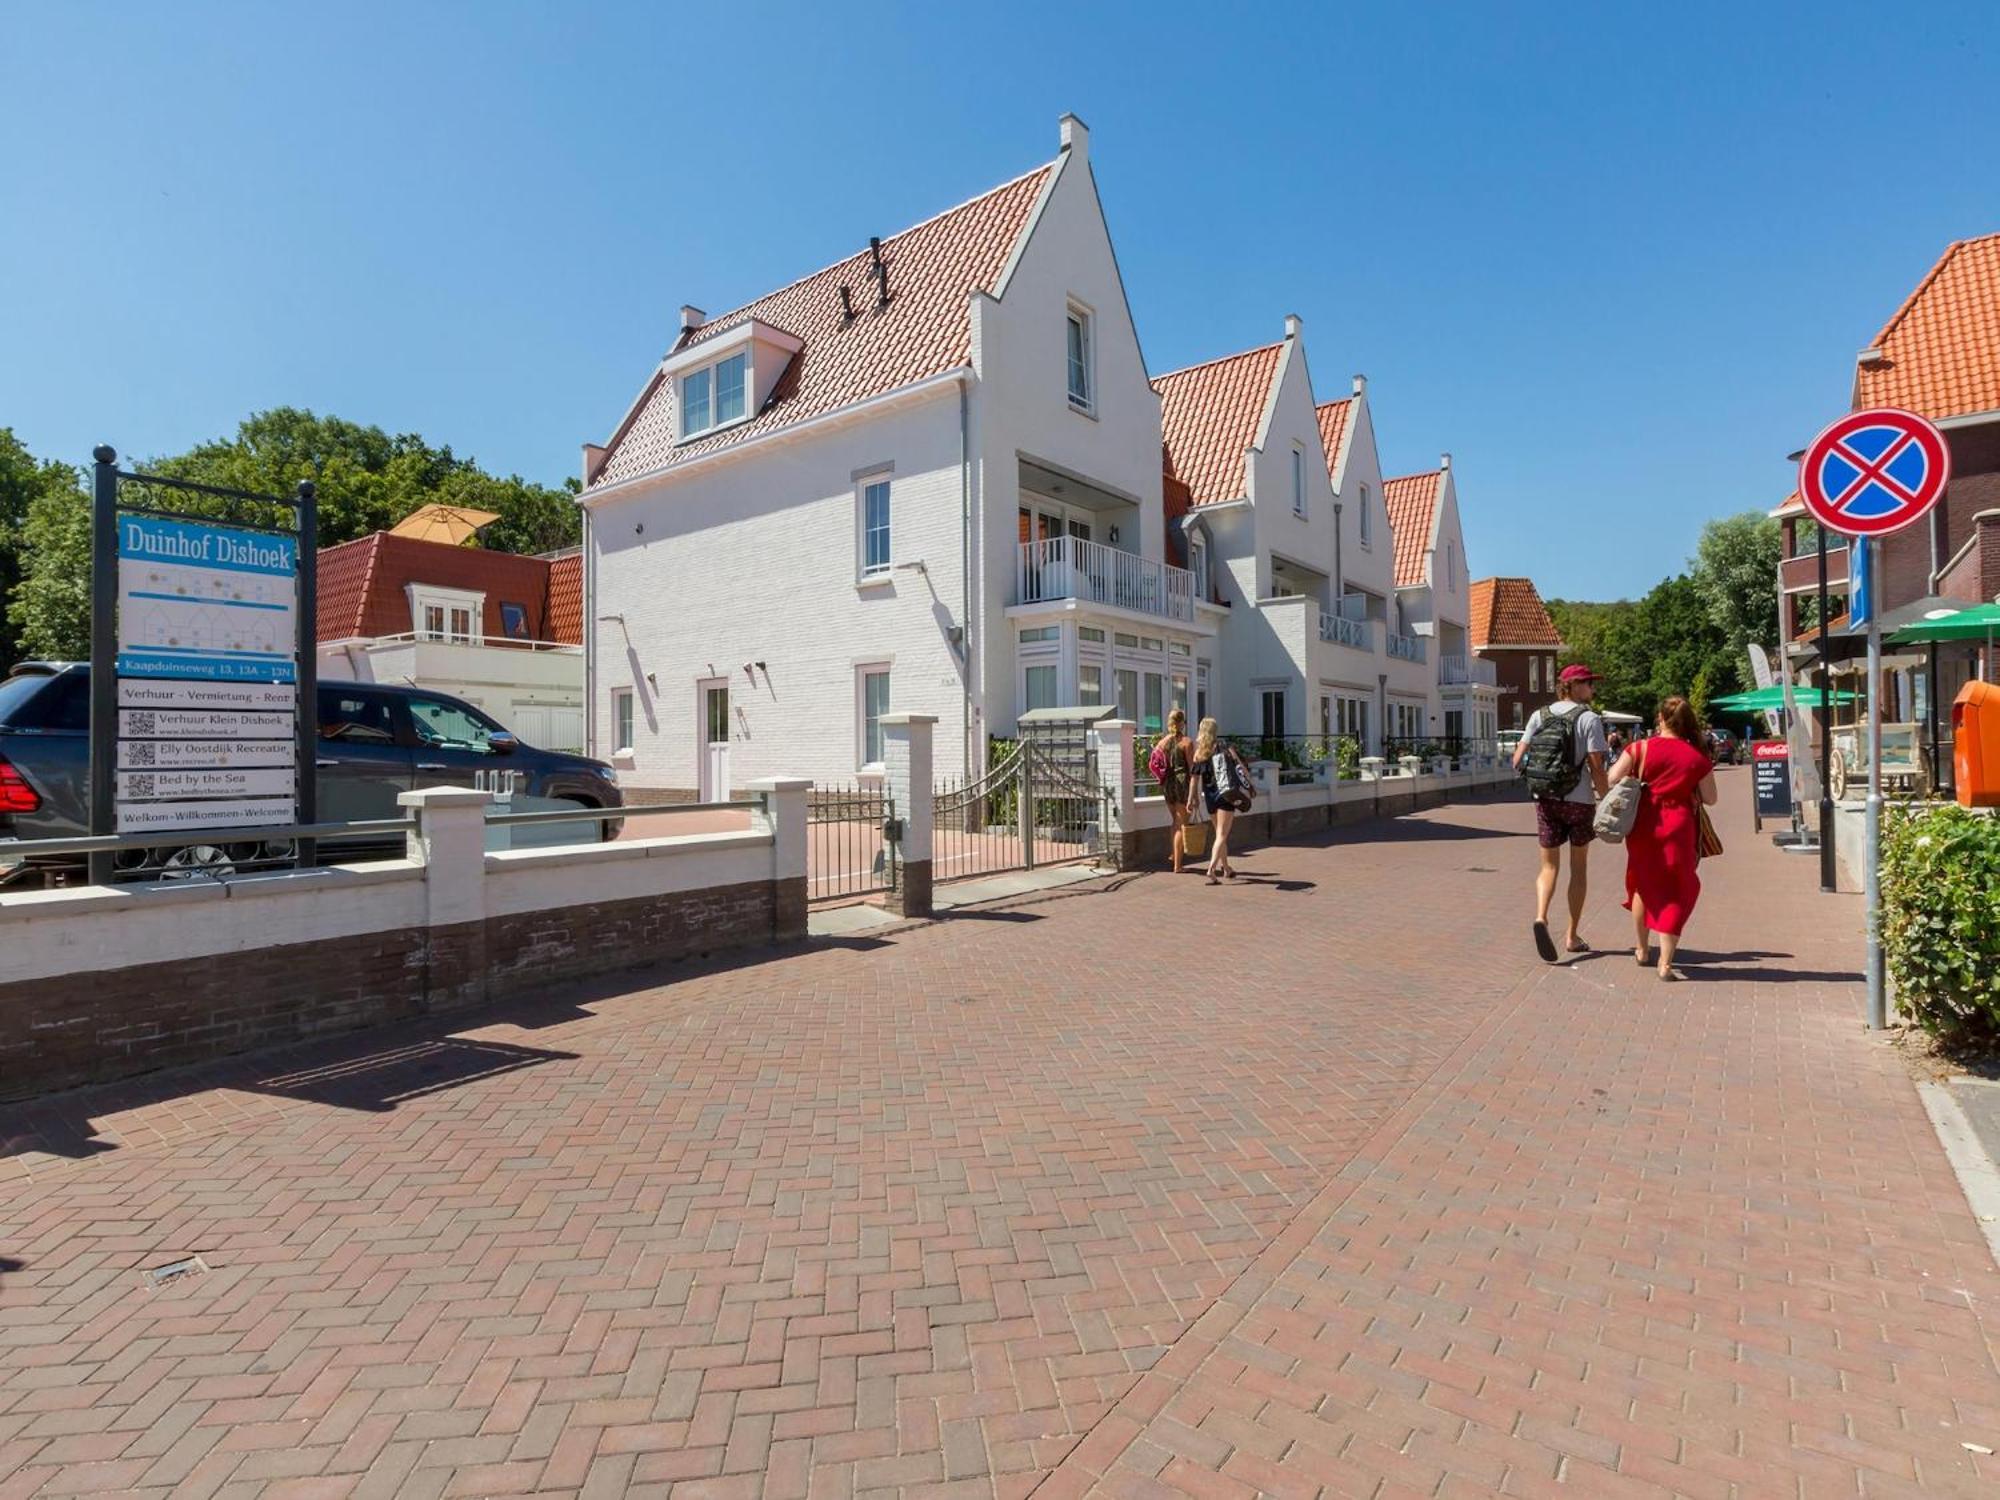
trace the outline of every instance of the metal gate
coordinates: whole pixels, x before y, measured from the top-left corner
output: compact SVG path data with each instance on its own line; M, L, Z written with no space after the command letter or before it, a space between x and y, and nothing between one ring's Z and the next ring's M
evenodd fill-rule
M808 893L811 900L840 899L896 889L899 859L897 842L900 831L893 798L881 785L814 786L808 805Z
M981 776L939 784L933 796L933 879L938 882L991 873L1084 860L1116 867L1119 845L1116 800L1104 787L1088 730L1093 719L1109 710L1042 710L1022 717L1022 739L1005 747Z

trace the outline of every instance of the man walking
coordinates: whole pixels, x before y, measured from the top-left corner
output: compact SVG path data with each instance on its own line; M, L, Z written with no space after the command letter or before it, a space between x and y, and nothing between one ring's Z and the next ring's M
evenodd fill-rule
M1563 949L1572 954L1590 951L1578 931L1587 895L1589 845L1595 836L1592 824L1596 803L1607 791L1608 747L1603 717L1590 709L1598 677L1584 664L1572 664L1560 672L1557 701L1533 713L1515 750L1512 765L1523 774L1536 806L1540 861L1533 938L1541 959L1554 964L1560 956L1547 924L1560 871L1561 851L1566 842L1571 850L1567 894L1569 917Z

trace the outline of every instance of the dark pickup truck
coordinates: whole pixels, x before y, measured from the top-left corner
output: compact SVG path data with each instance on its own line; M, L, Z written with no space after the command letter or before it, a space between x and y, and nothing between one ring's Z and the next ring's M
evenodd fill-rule
M460 699L431 690L368 683L322 682L318 689L317 791L320 822L347 822L400 817L397 795L416 786L491 786L502 779L532 807L556 801L596 809L623 805L611 766L587 757L528 746L483 712ZM34 662L20 665L0 683L0 866L7 866L7 842L79 836L89 832L89 666L84 664ZM251 860L283 854L233 842L188 849L133 851L119 859L123 870ZM16 868L16 879L82 863L80 857L37 857ZM372 851L345 840L324 843L321 858L348 859ZM604 838L617 831L606 823Z

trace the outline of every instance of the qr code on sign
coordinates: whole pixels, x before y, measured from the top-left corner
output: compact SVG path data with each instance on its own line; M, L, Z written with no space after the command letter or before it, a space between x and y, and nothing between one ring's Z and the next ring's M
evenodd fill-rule
M138 711L129 713L128 717L131 725L131 733L140 736L150 736L156 732L156 718L153 712Z
M137 766L156 766L157 746L149 742L128 743L125 748L125 757L128 763Z
M151 798L155 793L155 777L150 774L139 774L129 777L126 795L132 798Z

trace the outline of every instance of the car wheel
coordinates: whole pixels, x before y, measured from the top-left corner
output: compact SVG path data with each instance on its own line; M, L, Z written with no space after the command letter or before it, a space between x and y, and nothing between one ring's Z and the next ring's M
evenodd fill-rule
M162 880L186 880L235 873L235 861L229 848L212 844L199 844L170 850L160 862L157 877Z

